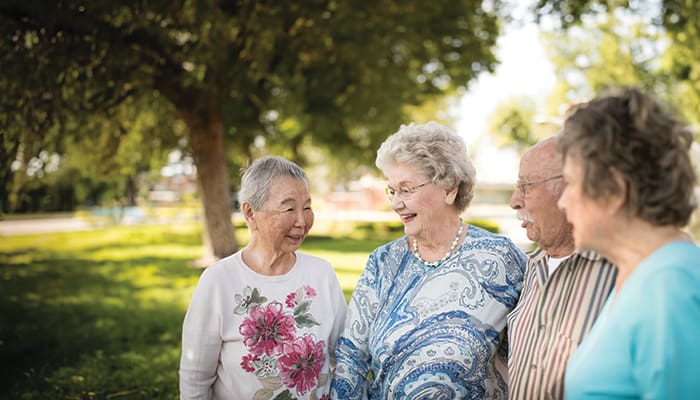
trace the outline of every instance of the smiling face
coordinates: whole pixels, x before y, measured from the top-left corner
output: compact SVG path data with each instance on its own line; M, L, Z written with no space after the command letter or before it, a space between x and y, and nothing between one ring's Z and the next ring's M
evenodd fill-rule
M293 178L285 177L274 180L268 197L261 210L254 211L248 207L246 217L251 230L251 239L282 252L292 252L297 250L313 225L314 219L314 214L311 207L311 199L307 187L303 181Z
M385 173L387 180L387 185L397 191L391 200L392 209L399 215L405 227L405 234L420 239L430 237L431 233L440 227L441 223L445 222L455 215L455 210L451 205L456 194L456 188L449 193L438 187L411 165L396 163L386 169ZM412 193L400 195L401 188L410 188L418 186ZM427 182L429 184L421 185Z

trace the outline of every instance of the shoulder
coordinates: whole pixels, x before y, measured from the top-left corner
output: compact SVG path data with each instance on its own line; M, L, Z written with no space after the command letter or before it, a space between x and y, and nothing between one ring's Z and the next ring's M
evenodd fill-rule
M373 250L370 256L371 257L382 259L388 254L394 255L402 255L407 252L408 252L407 237L404 235L400 237L382 245L381 245Z
M616 270L616 267L607 259L595 252L588 250L589 251L576 252L567 260L567 264L569 263L574 267L584 267L588 269L603 270Z
M467 235L473 239L478 239L485 240L496 243L499 243L511 246L515 246L511 239L506 236L495 233L475 225L471 225L467 231Z
M295 253L298 259L298 264L303 270L312 269L316 273L321 271L326 272L334 272L333 268L330 262L326 259L303 252L298 251Z
M697 303L700 298L700 249L692 243L682 244L673 243L658 250L646 259L629 277L622 288L620 295L630 298L634 305L647 314L659 314L661 311L653 312L648 311L663 309L663 313L670 313L669 309L683 309L687 307L698 310Z
M673 282L674 285L680 285L685 287L696 284L700 279L700 248L693 243L687 242L674 242L664 246L653 253L643 261L635 272L630 277L628 281L640 282L640 286L654 285L663 287L669 292L675 292L679 287L676 286L670 286L669 282ZM673 291L667 289L673 287Z
M295 253L297 257L298 257L300 262L303 262L307 264L330 265L330 262L324 258L313 255L300 251L296 251Z
M236 267L240 262L240 251L227 257L223 258L206 268L201 274L200 281L218 281L226 275L234 274L237 269Z
M677 292L679 288L683 287L692 288L694 293L700 293L700 248L692 243L679 242L672 243L659 250L649 258L648 264L643 272L646 281L650 284L655 283L663 286L669 292Z
M491 232L475 225L471 225L467 232L467 235L471 240L476 248L490 249L513 254L519 259L525 260L526 256L515 244L511 239L503 235Z

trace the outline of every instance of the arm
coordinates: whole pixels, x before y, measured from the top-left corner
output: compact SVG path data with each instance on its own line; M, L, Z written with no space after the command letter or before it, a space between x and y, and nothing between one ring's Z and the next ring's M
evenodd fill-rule
M220 316L219 309L213 299L215 292L210 283L213 279L207 279L205 271L195 289L184 320L182 336L182 350L179 373L180 377L179 387L181 399L211 399L211 390L216 378L216 373L222 342L220 331Z
M334 273L331 284L331 291L333 295L332 302L335 313L333 321L333 326L331 334L329 338L329 346L330 368L331 374L333 374L336 364L335 355L337 342L340 335L342 333L347 313L347 306L343 292L340 286L336 275Z
M645 399L665 399L694 397L700 392L700 380L697 373L700 368L700 347L697 343L696 333L700 330L700 283L695 277L677 271L663 271L655 279L656 283L654 291L645 291L648 295L639 307L646 312L635 337L636 343L631 343L633 372L641 397Z
M375 252L370 256L365 269L359 279L351 298L344 327L337 344L336 351L336 368L331 388L331 399L362 399L367 397L367 388L368 384L367 377L370 370L371 357L369 349L369 337L371 330L371 326L375 319L378 305L377 286L379 280L377 276L378 270L378 260Z

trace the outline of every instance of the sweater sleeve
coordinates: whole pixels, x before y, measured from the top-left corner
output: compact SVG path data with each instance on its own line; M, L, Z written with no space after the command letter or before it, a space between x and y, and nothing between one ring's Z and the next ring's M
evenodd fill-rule
M217 292L215 285L216 279L210 274L211 270L205 270L200 279L195 289L184 320L182 335L182 350L179 373L180 379L179 386L181 400L210 399L212 394L212 387L216 379L216 372L219 361L219 357L222 346L221 327L221 308L216 296Z

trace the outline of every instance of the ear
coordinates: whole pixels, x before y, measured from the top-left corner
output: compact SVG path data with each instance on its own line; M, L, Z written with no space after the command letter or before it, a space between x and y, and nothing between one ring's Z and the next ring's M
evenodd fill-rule
M609 169L612 178L617 188L617 192L615 193L610 192L605 200L608 209L611 214L616 214L622 210L623 210L627 201L629 188L627 183L620 172L614 168Z
M255 216L255 212L251 205L248 201L244 201L241 205L241 213L245 219L247 224L251 231L257 229L257 225Z
M458 186L456 186L446 192L445 201L446 204L451 205L454 203L458 190Z

